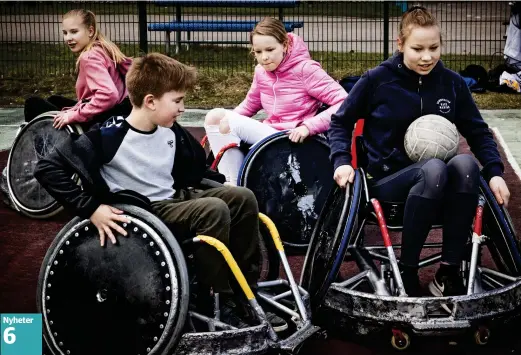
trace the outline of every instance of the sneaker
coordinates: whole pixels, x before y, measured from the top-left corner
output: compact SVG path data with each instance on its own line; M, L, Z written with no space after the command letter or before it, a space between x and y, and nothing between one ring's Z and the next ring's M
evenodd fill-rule
M412 267L400 264L401 275L403 284L408 297L419 297L422 295L420 283L418 273L418 267Z
M282 318L271 312L266 312L266 318L276 333L277 332L282 332L288 329L288 323Z
M432 295L440 297L463 295L466 293L462 278L459 272L459 266L441 265L435 276L433 280L429 285L429 290Z
M220 309L221 309L220 317L221 321L234 327L240 329L247 328L251 326L243 320L239 315L240 311L238 305L231 299L226 299L221 305Z
M439 297L444 297L462 295L466 293L462 278L459 273L459 266L446 265L442 264L439 269L436 273L434 279L429 285L429 290L432 295ZM450 306L446 304L442 304L442 308L451 313L452 311Z

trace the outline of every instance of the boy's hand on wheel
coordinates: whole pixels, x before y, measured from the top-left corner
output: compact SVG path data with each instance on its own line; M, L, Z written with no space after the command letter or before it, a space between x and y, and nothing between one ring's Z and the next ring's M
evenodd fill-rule
M123 211L120 210L111 206L106 205L102 204L96 210L90 217L90 221L95 225L98 230L100 238L100 242L101 246L104 246L106 237L107 235L114 245L116 243L116 239L112 231L113 230L122 235L127 237L127 232L120 226L115 222L130 223L130 222L126 217L122 216Z
M347 183L353 183L355 174L353 167L350 165L341 165L335 170L334 175L334 179L337 184L342 188L346 187Z

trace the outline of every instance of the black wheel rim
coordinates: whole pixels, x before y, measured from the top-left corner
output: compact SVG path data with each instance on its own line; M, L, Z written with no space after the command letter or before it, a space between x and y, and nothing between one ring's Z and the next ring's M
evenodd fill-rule
M56 146L68 137L72 128L58 130L53 127L53 116L43 116L36 118L24 127L17 136L10 152L8 166L8 187L14 203L25 213L36 216L52 212L60 207L55 200L39 183L34 176L34 171L39 160L48 154L54 151Z
M132 223L122 226L128 231L128 237L118 236L118 244L100 247L97 229L87 220L79 221L54 242L54 248L50 248L42 266L39 283L39 308L43 315L44 337L53 354L167 354L178 341L171 339L179 336L179 328L186 318L188 283L185 261L174 258L171 246L153 227L137 218L132 218Z

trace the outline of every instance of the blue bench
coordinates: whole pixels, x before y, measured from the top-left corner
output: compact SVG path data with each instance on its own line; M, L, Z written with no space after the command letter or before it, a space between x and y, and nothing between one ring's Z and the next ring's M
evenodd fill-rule
M158 6L182 6L187 7L191 6L196 7L250 7L281 8L289 8L298 6L299 0L155 0L154 3Z
M151 31L219 31L242 32L252 31L257 22L255 21L192 21L188 22L182 21L184 22L157 23L150 24L147 28ZM284 25L287 32L291 32L296 28L303 28L303 22L284 22Z
M165 31L165 49L167 53L169 52L170 40L170 32L176 32L176 53L179 52L181 43L197 43L194 41L190 41L190 32L196 31L211 32L248 32L252 31L257 21L229 20L214 20L204 21L198 20L182 21L181 10L182 7L244 7L275 8L279 8L279 19L283 22L287 32L292 32L297 28L303 28L304 22L284 22L283 19L283 8L297 7L299 0L192 0L154 0L155 6L175 6L176 10L176 21L157 23L152 23L147 26L149 31ZM231 41L204 41L204 43L225 43L234 44L243 42ZM187 32L188 37L188 41L181 41L181 32Z

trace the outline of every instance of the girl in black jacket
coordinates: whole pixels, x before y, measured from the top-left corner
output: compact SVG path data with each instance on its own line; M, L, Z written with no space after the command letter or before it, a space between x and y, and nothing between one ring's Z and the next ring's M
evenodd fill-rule
M499 204L508 204L509 192L502 175L503 165L491 132L481 116L464 81L457 73L445 68L440 60L442 39L437 21L424 7L414 7L403 15L397 42L399 50L393 57L363 75L354 87L337 113L333 115L328 135L331 149L331 159L334 165L334 180L342 187L353 181L354 171L351 165L351 138L354 125L359 118L365 118L363 135L367 161L367 167L370 195L384 201L405 201L400 265L407 294L412 297L421 295L418 274L419 257L426 238L438 212L443 210L443 245L441 265L428 289L435 295L442 296L456 295L465 293L459 269L477 203L480 173L478 165L472 156L461 154L446 162L436 159L425 160L415 163L408 158L404 148L404 136L409 125L420 116L431 114L441 115L454 123L468 142L474 154L483 166L482 172Z

